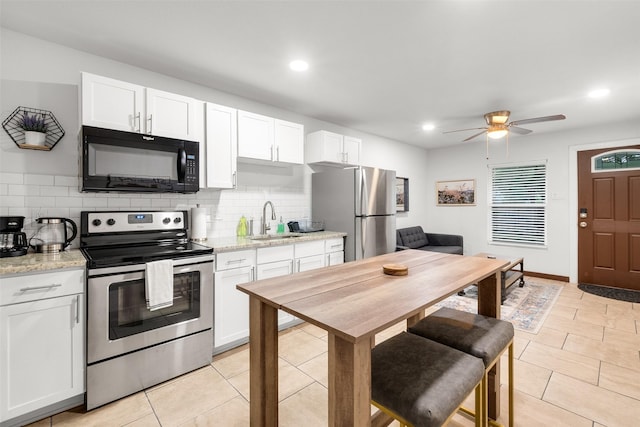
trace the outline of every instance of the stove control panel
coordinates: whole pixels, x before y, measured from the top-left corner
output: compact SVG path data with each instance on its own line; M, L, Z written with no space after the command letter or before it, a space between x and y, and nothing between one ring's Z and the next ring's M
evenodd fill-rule
M140 212L118 211L111 211L107 212L86 212L88 233L103 233L144 231L169 230L180 230L185 228L187 223L187 211L156 211Z

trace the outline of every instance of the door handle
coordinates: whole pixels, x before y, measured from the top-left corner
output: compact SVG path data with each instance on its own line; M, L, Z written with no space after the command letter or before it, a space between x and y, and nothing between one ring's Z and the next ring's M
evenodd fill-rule
M586 228L587 226L587 222L582 221L582 222L579 223L579 226L582 228Z

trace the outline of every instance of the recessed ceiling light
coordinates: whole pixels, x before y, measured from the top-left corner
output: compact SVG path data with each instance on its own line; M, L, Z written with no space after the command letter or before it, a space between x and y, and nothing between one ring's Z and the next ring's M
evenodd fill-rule
M435 125L431 123L427 123L422 126L422 129L425 131L431 131L435 129Z
M306 61L302 60L294 60L289 63L289 66L291 70L299 72L304 71L305 71L309 68L309 64Z
M610 90L606 88L600 88L602 89L597 89L592 91L587 94L591 98L601 98L606 96L610 94Z

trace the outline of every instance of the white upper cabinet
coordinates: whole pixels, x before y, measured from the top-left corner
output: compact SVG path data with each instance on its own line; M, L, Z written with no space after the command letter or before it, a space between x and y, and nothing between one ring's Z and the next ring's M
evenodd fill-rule
M343 163L350 165L360 165L360 158L361 140L357 138L346 136L344 136L343 141L343 150L344 158Z
M144 125L141 121L145 118L144 99L144 87L137 85L87 73L82 73L82 121L84 125L133 132L141 132Z
M206 163L205 167L200 169L206 169L206 179L200 182L206 182L206 187L211 188L235 188L237 181L237 110L232 108L210 103L206 103L206 127L205 131Z
M304 164L304 125L277 119L275 119L274 124L275 153L274 158L275 161L298 164Z
M307 135L305 147L305 160L307 164L320 164L330 166L358 166L360 163L360 154L361 140L357 138L346 136L322 130Z
M304 164L304 125L285 121L245 111L238 111L238 157L263 161L299 164Z
M150 134L167 137L196 141L200 139L201 134L198 130L196 100L191 98L87 73L82 73L82 123L86 125L112 129Z
M266 116L244 111L238 111L238 157L272 161L273 157L274 125L274 119Z
M146 133L160 136L197 141L199 136L196 130L196 103L195 99L188 97L154 89L146 88Z

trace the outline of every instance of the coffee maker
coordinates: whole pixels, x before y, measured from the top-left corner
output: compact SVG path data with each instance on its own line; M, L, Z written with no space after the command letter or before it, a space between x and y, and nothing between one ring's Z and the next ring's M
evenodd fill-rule
M25 216L0 216L0 257L10 257L26 255L28 250L28 244L26 236L22 231Z

